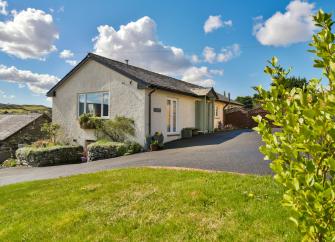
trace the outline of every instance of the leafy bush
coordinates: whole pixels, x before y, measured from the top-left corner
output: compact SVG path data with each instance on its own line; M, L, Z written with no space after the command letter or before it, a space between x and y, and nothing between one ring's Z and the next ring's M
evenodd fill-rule
M9 159L5 160L2 164L3 167L16 167L18 165L17 160L13 159Z
M317 27L321 27L320 33L314 35L311 45L317 57L314 66L323 69L323 73L330 83L326 88L320 85L320 79L311 79L307 86L300 88L287 89L285 85L289 72L279 65L277 59L273 58L269 66L265 67L265 72L271 76L273 83L268 92L261 87L257 88L262 101L262 107L269 112L265 120L259 116L255 119L258 123L256 130L260 133L265 144L260 150L265 154L266 159L272 160L271 167L276 174L274 179L285 187L285 193L283 199L283 204L291 208L294 212L294 216L290 218L298 227L306 241L334 241L335 235L335 45L334 41L335 35L330 31L333 23L331 15L320 11L314 18ZM271 122L281 128L273 133Z
M83 148L80 146L69 146L55 145L51 147L42 147L38 148L31 146L21 148L16 151L16 157L20 164L28 165L33 166L47 166L63 164L77 163L81 161L81 157L83 153Z
M103 122L101 118L97 117L94 115L90 113L85 113L81 115L80 114L79 121L80 127L84 129L95 129L101 126L102 122Z
M135 124L134 120L131 119L126 117L120 116L118 116L113 119L105 120L98 125L97 127L98 131L97 135L99 139L107 139L114 142L124 142L130 138L135 136Z
M56 138L59 131L60 127L58 124L46 122L42 125L41 130L42 132L46 133L46 134L50 140L54 143L56 142Z
M89 145L88 144L87 150L88 150L87 154L89 162L90 161L112 158L120 156L132 154L140 152L142 149L141 145L135 142L128 142L124 143L118 142L113 142L106 140L100 140L96 142Z

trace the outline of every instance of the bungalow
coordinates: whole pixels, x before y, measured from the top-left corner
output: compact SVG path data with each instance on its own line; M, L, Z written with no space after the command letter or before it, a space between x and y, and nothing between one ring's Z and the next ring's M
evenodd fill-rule
M188 127L194 127L204 132L212 132L219 122L223 123L223 110L228 106L242 105L231 101L223 95L219 94L212 88L206 88L153 72L91 53L90 53L46 94L52 98L52 121L62 126L62 140L68 142L74 142L84 145L91 141L96 139L94 130L81 129L78 120L79 116L84 113L92 113L99 117L108 119L117 116L126 116L135 120L136 134L136 141L144 146L146 142L146 137L150 136L157 132L161 132L164 136L166 142L180 138L182 129Z

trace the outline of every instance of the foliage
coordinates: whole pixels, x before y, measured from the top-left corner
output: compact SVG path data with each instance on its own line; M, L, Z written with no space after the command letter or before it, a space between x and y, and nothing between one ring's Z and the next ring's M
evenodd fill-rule
M150 144L157 145L161 148L164 146L164 137L162 133L160 132L155 132L155 133L150 139Z
M97 117L90 113L84 113L80 115L79 120L80 127L84 129L96 129L96 128L101 126L101 122L102 122L101 118Z
M18 164L16 159L10 159L12 158L5 160L2 164L1 166L4 167L16 167Z
M245 108L252 108L253 106L253 97L249 96L239 96L235 99L238 103L239 102L243 104Z
M38 148L43 148L52 147L57 145L59 145L55 143L50 141L51 140L37 140L39 141L35 141L32 145L31 143L31 147Z
M46 122L42 125L41 130L42 132L46 133L46 135L50 138L51 142L56 143L56 138L59 131L60 127L58 124Z
M296 88L301 88L301 89L305 86L307 86L308 82L306 78L297 77L291 76L292 77L288 77L283 80L283 84L284 88L291 90L291 89Z
M134 142L129 142L129 141L124 143L120 142L114 142L107 140L98 140L98 141L91 144L87 146L88 152L87 156L89 160L92 161L96 160L112 158L120 156L132 154L140 152L142 148L138 143Z
M129 139L135 136L135 124L134 120L123 116L117 116L113 119L109 119L99 123L97 126L97 135L99 139L107 139L114 142L124 142Z
M38 147L30 146L19 148L16 152L16 157L20 164L23 164L33 166L47 166L63 164L77 163L81 161L81 157L84 149L80 146L64 145L54 145L49 147Z
M282 189L274 182L270 176L258 176L223 173L141 168L129 168L104 171L92 174L86 174L47 180L23 183L0 187L0 241L21 241L25 239L31 241L165 241L298 241L298 234L285 217L290 215L288 209L278 206L278 200L282 195ZM245 193L255 195L247 198Z
M335 239L335 102L335 36L331 31L332 22L331 15L320 10L314 18L317 27L321 27L320 32L314 35L311 45L316 56L314 67L322 68L324 76L328 79L330 85L326 88L320 85L320 80L312 79L307 85L289 90L286 87L288 71L281 67L275 57L270 61L270 65L265 68L265 72L271 76L273 83L269 91L265 91L262 87L258 87L259 94L262 98L262 107L269 112L266 119L257 116L258 125L256 129L261 135L265 144L260 150L266 155L266 159L272 160L271 167L276 174L274 179L284 186L285 192L283 199L283 204L291 208L294 212L294 216L290 218L298 227L306 241L329 241ZM270 121L281 129L273 131L271 127Z

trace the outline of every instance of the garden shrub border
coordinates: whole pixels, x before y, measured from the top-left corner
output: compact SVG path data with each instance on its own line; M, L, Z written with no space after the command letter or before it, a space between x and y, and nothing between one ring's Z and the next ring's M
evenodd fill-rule
M67 145L66 146L60 145L56 145L58 146L38 148L29 146L21 148L16 151L16 156L19 164L33 166L35 167L56 165L65 164L77 163L81 162L81 158L83 154L83 146Z
M88 145L87 148L87 155L88 161L93 161L103 159L114 158L120 156L132 154L141 152L142 151L142 147L137 143L133 142L124 142L126 143L107 141L101 140Z

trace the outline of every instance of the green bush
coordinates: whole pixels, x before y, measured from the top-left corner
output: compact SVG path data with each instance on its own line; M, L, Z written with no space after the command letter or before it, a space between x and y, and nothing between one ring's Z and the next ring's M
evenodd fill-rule
M285 192L283 199L283 205L290 207L294 212L294 216L290 218L297 226L303 235L303 241L334 241L335 235L335 103L335 35L330 31L333 24L330 14L319 11L314 18L316 26L320 27L320 32L314 35L311 45L316 56L314 67L322 69L324 75L328 80L328 87L320 86L320 79L312 79L305 87L288 89L285 85L289 72L279 65L277 59L273 58L269 66L265 67L265 72L271 76L273 83L268 92L261 87L257 87L263 108L270 113L263 119L260 115L255 119L258 123L256 130L260 133L265 144L260 150L264 153L266 159L272 160L271 167L275 173L275 180L284 186ZM281 129L275 131L271 128L272 122Z
M16 167L18 165L17 160L13 159L9 159L5 160L2 164L3 167Z
M60 129L60 125L53 123L51 123L47 122L43 124L41 128L41 131L44 132L51 141L51 142L55 143L56 142L56 138L58 133Z
M87 151L88 160L91 161L112 158L125 155L132 154L140 152L142 148L138 143L132 142L123 143L119 142L113 142L106 140L100 140L96 142L91 144L87 146L88 152Z
M84 129L95 129L100 127L102 123L103 122L101 118L97 117L90 113L85 113L81 115L80 114L79 121L80 127Z
M80 146L68 146L57 145L50 147L44 147L38 148L31 146L21 148L16 151L16 156L19 163L31 166L47 166L63 164L77 163L81 161L81 158L83 154L83 148Z
M113 119L103 120L97 127L97 135L99 139L107 139L114 142L124 142L135 136L135 123L132 119L121 116L118 116Z

